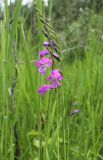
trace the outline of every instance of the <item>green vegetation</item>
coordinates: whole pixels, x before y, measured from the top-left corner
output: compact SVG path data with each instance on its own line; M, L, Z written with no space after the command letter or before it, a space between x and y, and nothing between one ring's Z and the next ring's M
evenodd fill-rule
M3 19L0 19L0 160L103 160L103 52L103 23L102 12L103 4L97 6L98 0L93 1L93 6L90 2L87 10L83 9L80 13L76 12L76 16L72 16L73 10L74 9L78 10L78 5L71 2L65 1L63 9L62 1L49 1L49 6L45 8L41 0L37 0L37 3L33 4L30 8L21 6L21 0L18 0L16 4L8 7L5 1L5 7ZM56 90L51 90L42 97L38 94L38 88L43 84L45 84L46 78L40 76L35 65L35 61L39 58L38 53L43 47L43 43L46 39L42 33L43 25L39 19L39 15L35 7L35 6L48 18L50 18L50 22L53 22L59 42L61 48L63 71L64 80L62 86ZM79 113L73 116L72 113L75 109L79 109ZM61 13L59 18L57 13ZM69 6L65 3L69 2ZM65 19L67 15L69 19ZM73 7L74 4L77 8ZM81 6L85 6L85 2L84 4ZM98 12L98 6L100 9Z

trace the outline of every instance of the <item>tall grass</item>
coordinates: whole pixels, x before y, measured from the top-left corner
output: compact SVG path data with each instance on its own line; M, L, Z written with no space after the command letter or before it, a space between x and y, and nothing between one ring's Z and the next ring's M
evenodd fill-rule
M0 160L12 160L16 159L25 160L103 160L103 131L102 133L103 126L103 97L102 99L103 91L103 55L98 53L97 47L102 54L102 48L99 48L100 44L96 42L96 37L91 34L89 35L90 39L89 45L90 49L86 53L86 58L82 61L77 59L75 62L70 65L64 61L63 64L63 71L64 79L62 88L58 89L58 92L52 91L41 98L37 91L41 84L45 83L45 79L41 78L40 77L35 66L35 62L32 63L32 60L36 61L38 53L37 52L41 50L44 37L41 31L42 29L42 24L39 20L39 15L37 15L38 21L38 26L39 42L37 41L33 46L31 43L32 34L30 28L25 32L25 17L20 14L21 10L21 0L18 0L15 7L11 25L9 22L10 18L10 11L6 3L5 4L4 20L0 22L0 68L0 139ZM44 11L43 2L38 0L37 3L37 8L41 10L44 15ZM75 116L71 116L70 114L75 108L79 108L79 113ZM54 4L50 0L49 13L49 18L51 18L52 5ZM15 55L17 61L15 61Z

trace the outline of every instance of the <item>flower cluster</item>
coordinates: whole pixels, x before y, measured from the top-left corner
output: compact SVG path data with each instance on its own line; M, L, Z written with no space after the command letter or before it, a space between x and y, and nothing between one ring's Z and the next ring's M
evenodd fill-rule
M46 84L40 87L38 91L41 96L42 96L48 91L52 89L58 88L61 84L60 81L64 79L63 78L61 71L57 69L53 69L53 58L57 59L58 61L59 57L57 54L53 54L53 52L51 57L51 53L50 48L52 48L51 44L48 42L44 42L43 44L45 48L46 46L46 50L43 50L39 52L40 60L39 59L36 63L36 67L38 67L38 72L40 72L40 73L43 77L46 73L47 68L51 68L52 69L51 72L50 76L47 78L46 79L49 83L50 84ZM46 57L48 54L51 58Z

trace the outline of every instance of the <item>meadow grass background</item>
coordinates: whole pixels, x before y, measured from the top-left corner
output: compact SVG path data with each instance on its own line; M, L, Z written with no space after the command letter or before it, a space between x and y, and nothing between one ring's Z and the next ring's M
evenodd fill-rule
M15 159L26 160L103 160L103 52L103 36L101 32L98 37L98 35L92 28L94 21L98 19L98 23L96 23L97 29L103 29L103 21L101 17L97 15L93 15L89 24L88 43L88 47L85 51L85 55L81 61L80 50L77 50L72 53L76 56L70 64L71 59L70 59L72 52L68 51L62 54L63 73L64 77L62 87L58 89L58 92L52 90L43 97L40 97L37 91L40 86L45 83L45 78L41 78L38 72L34 61L38 59L38 52L43 48L42 44L45 38L42 33L42 25L37 14L38 23L35 29L38 33L38 37L34 44L32 41L32 32L31 25L25 30L26 19L21 12L21 1L18 0L13 11L12 23L10 25L10 9L5 2L4 20L0 22L0 160L17 160ZM37 6L44 14L44 9L41 1L37 0ZM70 116L70 112L77 108L80 112L75 116ZM57 30L57 35L60 40L60 46L63 45L62 37ZM52 11L52 0L49 6L49 17L51 17ZM37 37L37 34L33 35Z

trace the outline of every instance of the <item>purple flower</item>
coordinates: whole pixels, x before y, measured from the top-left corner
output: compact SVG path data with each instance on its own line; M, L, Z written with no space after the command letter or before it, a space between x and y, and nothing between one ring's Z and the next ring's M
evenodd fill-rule
M51 75L46 79L49 81L55 80L55 79L59 80L63 80L63 76L62 75L58 69L54 70L53 69Z
M46 55L50 54L51 53L47 50L43 50L39 52L39 54L41 58L45 56Z
M70 116L76 115L79 111L78 109L74 109L70 114Z
M63 80L63 77L59 70L52 70L52 71L51 75L47 78L47 80L52 82L52 88L56 88L60 86L60 82L58 81Z
M38 93L42 96L48 91L52 89L52 86L50 85L44 85L40 87L38 91Z
M53 62L52 61L51 59L47 58L43 58L41 59L36 62L36 66L40 69L37 70L43 75L47 74L46 73L46 68L48 67L52 67Z
M61 85L59 81L58 80L54 80L54 82L52 84L52 88L57 88Z
M45 42L42 44L46 47L50 47L51 46L49 42Z

